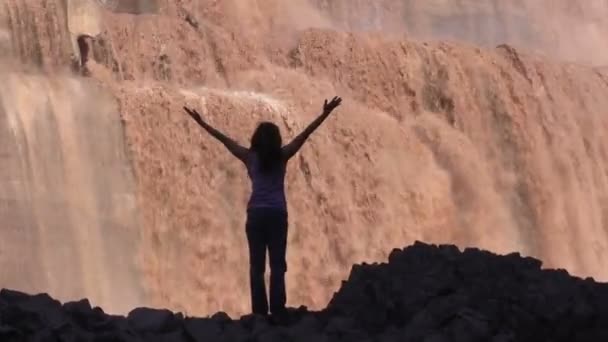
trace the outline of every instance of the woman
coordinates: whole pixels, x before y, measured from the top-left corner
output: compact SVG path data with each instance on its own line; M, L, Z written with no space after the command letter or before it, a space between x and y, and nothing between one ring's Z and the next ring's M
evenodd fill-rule
M287 162L298 152L307 139L342 101L340 97L334 97L329 103L325 100L322 113L303 131L288 144L283 146L279 128L271 122L260 122L252 137L250 148L244 147L211 126L204 121L196 110L184 107L187 113L204 129L223 144L233 155L244 163L252 183L252 191L248 204L247 212L246 231L249 248L251 305L254 314L268 315L268 303L264 281L266 249L268 249L271 273L270 280L270 313L282 321L286 316L286 295L285 291L286 251L288 217L284 183Z

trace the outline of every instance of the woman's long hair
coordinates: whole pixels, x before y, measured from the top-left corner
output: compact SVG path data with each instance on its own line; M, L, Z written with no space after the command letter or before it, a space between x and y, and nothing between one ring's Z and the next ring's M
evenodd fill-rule
M270 171L280 164L281 158L282 138L278 126L270 122L263 122L258 125L251 138L251 150L255 152L260 162L261 169L264 173Z

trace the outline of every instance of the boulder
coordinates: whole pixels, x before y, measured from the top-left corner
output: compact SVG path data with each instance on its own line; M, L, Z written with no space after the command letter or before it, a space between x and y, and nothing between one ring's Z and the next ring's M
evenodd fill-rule
M140 308L136 308L129 313L128 316L129 325L136 331L140 333L163 333L170 332L177 329L180 325L180 321L171 311L164 309Z
M212 341L219 341L222 334L222 328L218 322L214 320L209 319L195 318L187 318L184 322L184 329L186 334L191 337L193 341L197 342Z

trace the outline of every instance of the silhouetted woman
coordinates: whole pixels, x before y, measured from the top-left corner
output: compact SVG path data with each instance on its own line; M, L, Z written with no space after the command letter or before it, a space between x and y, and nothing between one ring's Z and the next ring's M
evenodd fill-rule
M251 303L253 314L268 315L268 303L264 281L266 250L268 248L271 273L270 280L270 312L279 319L285 318L286 293L284 276L287 269L286 260L286 250L288 219L284 182L287 163L299 150L307 139L342 101L340 97L334 97L329 103L325 100L322 113L288 144L283 146L279 128L271 122L261 122L252 135L250 148L244 147L211 126L204 121L196 110L183 107L193 119L210 134L221 142L233 155L244 163L252 183L252 190L247 209L246 231L249 248Z

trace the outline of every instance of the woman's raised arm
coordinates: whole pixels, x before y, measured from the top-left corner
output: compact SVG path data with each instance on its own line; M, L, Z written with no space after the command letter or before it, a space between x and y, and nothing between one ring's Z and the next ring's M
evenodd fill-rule
M329 103L325 100L323 108L323 112L312 122L298 135L288 144L283 147L282 152L284 159L288 160L296 154L304 144L310 135L318 128L334 109L340 105L342 100L341 98L336 96Z
M203 128L212 136L218 140L238 159L245 163L248 155L249 151L246 147L240 145L235 141L218 130L214 128L208 124L202 119L200 115L196 110L185 107L184 106L184 110Z

